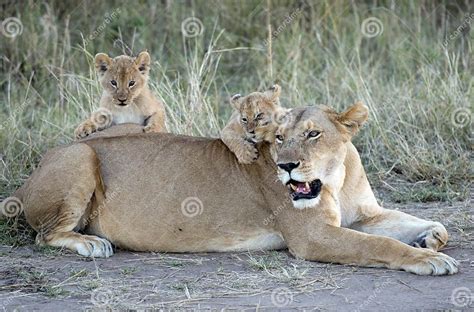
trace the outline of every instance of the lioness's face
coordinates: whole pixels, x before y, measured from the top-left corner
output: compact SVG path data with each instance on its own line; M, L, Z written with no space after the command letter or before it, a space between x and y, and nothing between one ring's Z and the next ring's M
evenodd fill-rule
M100 77L100 81L102 86L112 99L114 104L120 107L124 107L133 103L133 101L143 90L147 83L149 71L150 57L147 52L141 52L138 57L135 58L124 55L116 57L112 59L105 54L101 53L97 54L95 58L95 63L96 69Z
M344 178L344 167L343 163L346 155L347 142L367 118L367 109L362 103L357 103L346 111L340 114L323 107L309 107L293 109L287 116L285 121L276 132L274 145L275 149L274 159L278 167L278 176L282 183L288 186L289 194L293 202L294 207L300 209L313 207L318 204L322 186L326 185L333 189L339 189Z
M245 130L247 139L255 143L256 143L266 140L270 140L269 135L273 136L275 130L277 125L274 123L274 119L277 113L283 109L279 106L280 86L276 85L264 92L255 92L245 96L236 95L232 97L231 104L236 108L239 113L240 123L243 129Z

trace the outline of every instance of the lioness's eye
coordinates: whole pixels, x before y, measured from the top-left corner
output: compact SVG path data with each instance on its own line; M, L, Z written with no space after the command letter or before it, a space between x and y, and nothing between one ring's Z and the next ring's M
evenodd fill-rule
M314 130L312 132L311 130L308 134L308 138L315 138L320 136L321 134L321 132Z
M276 135L275 137L278 143L282 143L284 139L285 138L281 135Z
M117 86L117 82L115 80L111 80L111 85L115 87Z
M243 118L240 120L244 123L248 122L247 121L247 118Z
M135 81L131 80L130 82L129 80L129 87L131 87L135 85Z
M256 120L262 120L264 116L264 114L263 113L259 113L256 117Z

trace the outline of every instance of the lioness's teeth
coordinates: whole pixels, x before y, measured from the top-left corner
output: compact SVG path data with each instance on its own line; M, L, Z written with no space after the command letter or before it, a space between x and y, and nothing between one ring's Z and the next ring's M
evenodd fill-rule
M296 191L297 189L298 188L294 185L290 183L290 186L293 191Z
M307 182L306 181L305 186L306 189L310 189L309 183Z

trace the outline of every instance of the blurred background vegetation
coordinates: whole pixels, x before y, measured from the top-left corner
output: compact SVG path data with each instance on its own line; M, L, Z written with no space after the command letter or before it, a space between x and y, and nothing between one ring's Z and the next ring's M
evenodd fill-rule
M6 197L23 182L37 165L42 154L50 147L71 142L74 128L97 107L101 93L92 63L95 53L105 52L113 56L121 54L135 55L146 48L153 57L151 88L166 102L169 126L172 132L216 137L231 113L228 98L233 94L261 90L276 82L283 86L282 104L289 107L325 104L342 109L360 99L370 108L370 121L355 140L373 185L389 199L401 202L468 199L472 176L472 114L474 94L473 63L473 45L474 5L472 1L377 1L306 0L188 1L9 1L2 0L0 5L3 28L0 37L1 64L0 83L0 197ZM12 37L5 23L10 16L21 21L21 32ZM377 23L364 29L368 21ZM271 41L269 37L269 24L272 29Z

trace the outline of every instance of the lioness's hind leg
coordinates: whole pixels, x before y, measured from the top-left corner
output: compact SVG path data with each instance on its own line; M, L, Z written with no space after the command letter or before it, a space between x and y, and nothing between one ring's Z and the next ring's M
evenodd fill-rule
M367 233L391 237L415 247L426 248L437 251L446 245L449 236L447 231L441 223L422 219L413 216L399 211L385 209L381 209L379 214L370 218L358 222L350 226L353 229Z
M37 232L37 243L51 246L71 249L84 256L99 257L110 257L113 253L111 244L105 239L89 235L83 235L76 232L83 229L87 224L90 213L91 201L98 193L102 193L102 187L99 164L95 151L86 144L75 144L67 147L56 149L46 155L38 168L31 177L23 191L23 199L25 214L27 221Z
M113 253L113 249L111 243L105 239L90 235L84 235L71 231L67 232L52 233L46 237L42 237L38 236L39 244L43 243L51 246L70 249L75 251L79 254L86 257L110 257Z

